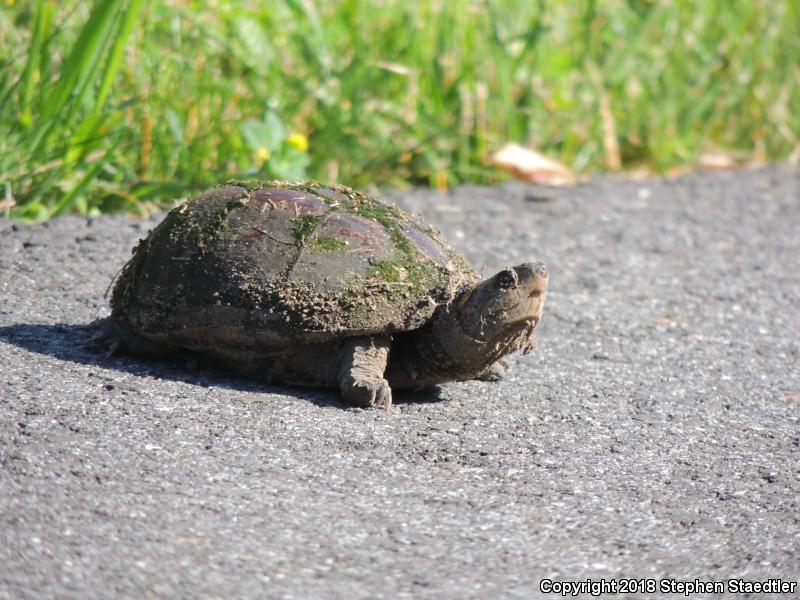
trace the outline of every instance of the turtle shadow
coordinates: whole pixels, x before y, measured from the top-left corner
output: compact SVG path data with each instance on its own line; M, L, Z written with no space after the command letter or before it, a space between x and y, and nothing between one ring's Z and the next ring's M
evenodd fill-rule
M79 364L96 366L105 369L127 373L135 376L182 382L207 388L214 387L246 392L277 394L296 397L321 407L334 407L344 409L354 408L344 401L332 390L268 384L241 376L229 370L210 365L200 357L181 355L171 358L151 359L124 353L117 353L111 356L91 347L97 329L91 324L68 324L64 323L42 324L19 323L0 327L0 340L28 351ZM438 386L417 391L402 391L395 393L395 404L424 404L444 401Z
M429 386L416 390L393 390L392 395L393 404L396 406L433 404L447 401L448 399L443 394L443 389L439 386Z

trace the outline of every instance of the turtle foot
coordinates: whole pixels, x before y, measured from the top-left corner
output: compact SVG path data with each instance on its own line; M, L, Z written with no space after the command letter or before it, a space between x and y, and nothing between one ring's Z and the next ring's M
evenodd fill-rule
M351 387L342 391L343 397L355 406L383 408L389 410L392 405L392 393L388 382L384 379L369 381L363 381L356 383Z

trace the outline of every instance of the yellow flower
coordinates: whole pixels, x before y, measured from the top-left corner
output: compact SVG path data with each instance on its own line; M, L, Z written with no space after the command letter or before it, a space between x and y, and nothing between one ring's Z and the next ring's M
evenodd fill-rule
M288 137L287 142L290 146L302 152L307 152L309 145L308 140L306 136L300 133L294 133Z
M268 148L262 146L256 150L255 155L255 160L259 168L265 161L270 160L271 154Z

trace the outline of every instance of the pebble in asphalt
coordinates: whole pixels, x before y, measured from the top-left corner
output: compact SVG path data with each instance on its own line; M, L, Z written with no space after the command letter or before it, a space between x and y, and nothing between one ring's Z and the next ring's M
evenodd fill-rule
M398 396L393 411L350 409L333 392L269 386L180 360L156 362L121 355L105 359L85 350L86 323L109 312L102 293L135 244L159 218L137 223L126 216L104 216L89 222L71 215L34 227L0 220L0 598L217 597L350 598L528 597L540 595L541 580L652 578L657 581L798 580L800 573L800 179L796 170L779 166L756 170L634 181L602 176L573 188L551 188L513 183L491 188L462 186L445 195L430 191L391 192L387 197L439 227L486 275L508 264L541 258L552 268L548 300L535 354L513 358L507 379L498 383L466 382Z

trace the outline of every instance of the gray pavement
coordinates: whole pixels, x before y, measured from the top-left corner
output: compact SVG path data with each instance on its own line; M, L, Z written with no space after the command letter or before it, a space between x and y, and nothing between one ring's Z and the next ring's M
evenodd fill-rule
M541 596L540 580L653 578L658 581L799 580L800 564L800 174L787 166L635 182L604 176L573 188L554 189L513 183L493 188L461 187L445 195L427 190L388 194L399 205L421 213L488 275L503 265L539 258L551 266L550 290L536 353L512 359L508 378L500 383L463 382L412 394L398 394L392 412L348 408L333 392L270 386L181 360L155 362L122 355L104 359L86 350L87 323L108 313L103 293L135 242L159 219L138 223L122 215L87 221L73 216L31 227L0 220L0 598L527 598Z

